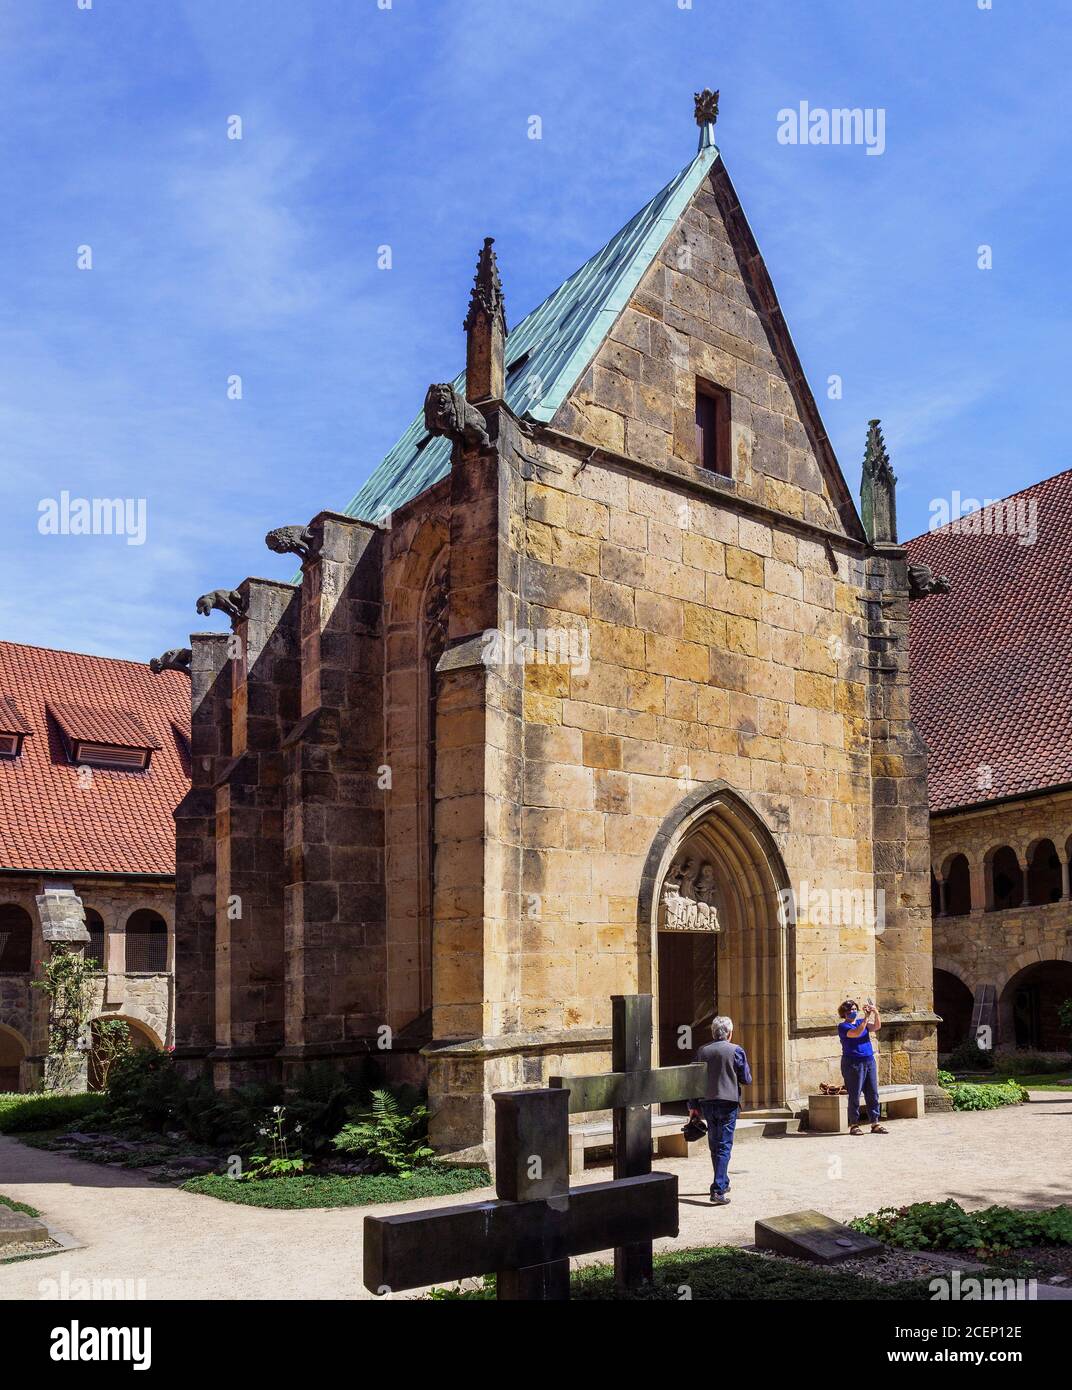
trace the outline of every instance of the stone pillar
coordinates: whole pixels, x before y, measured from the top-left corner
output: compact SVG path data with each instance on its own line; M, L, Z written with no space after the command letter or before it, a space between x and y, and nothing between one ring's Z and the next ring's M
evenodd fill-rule
M231 733L232 755L216 787L216 1046L210 1056L217 1089L280 1078L278 1052L284 1041L284 952L283 909L286 872L284 853L283 741L299 716L298 595L294 585L249 578L239 588L245 599L245 614L235 620Z
M930 900L930 849L926 747L911 721L908 652L909 607L906 553L894 543L877 543L866 564L871 676L869 692L870 710L874 884L884 896L884 930L876 936L876 1001L886 1017L881 1037L890 1081L923 1083L928 1089L928 1103L937 1106L948 1101L937 1086L936 1016L933 1009L932 930ZM892 1024L889 1015L901 1016Z
M206 632L191 635L191 789L175 809L176 833L175 974L177 984L175 1006L175 1057L188 1075L200 1074L215 1043L216 783L231 755L231 704L230 633Z
M387 948L384 881L383 686L382 532L365 522L325 511L310 523L315 542L304 566L300 615L301 659L301 718L286 741L285 1038L282 1056L287 1076L311 1060L343 1058L377 1047L377 1030L386 1022L390 964Z
M63 1051L55 1051L54 1023L57 1010L55 1005L42 990L33 990L35 997L32 1007L31 1058L27 1059L26 1078L35 1086L40 1083L46 1091L83 1092L88 1089L88 1059L91 1046L91 1038L88 1020L78 1033L69 1037ZM36 900L44 948L51 960L60 951L82 957L90 940L83 903L70 886L46 882ZM34 974L39 981L42 977L42 969L35 967Z
M987 911L989 905L987 886L987 871L985 859L972 857L969 861L969 875L972 913Z
M433 1035L439 1044L517 1032L520 1012L520 830L523 666L507 660L487 665L485 633L505 635L519 626L519 557L511 535L511 519L523 513L515 450L516 428L505 410L487 411L492 447L455 450L452 464L448 644L437 670L434 932L433 937ZM509 1083L502 1077L492 1077L478 1049L456 1059L428 1048L432 1143L441 1151L481 1147L494 1128L491 1091Z

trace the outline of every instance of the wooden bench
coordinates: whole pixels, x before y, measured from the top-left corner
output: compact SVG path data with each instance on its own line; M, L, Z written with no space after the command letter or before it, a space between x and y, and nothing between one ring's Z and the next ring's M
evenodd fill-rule
M811 1094L808 1098L808 1128L812 1131L835 1133L847 1133L849 1128L848 1119L848 1098L846 1094L835 1095ZM922 1119L924 1114L924 1087L920 1085L887 1085L878 1087L879 1100L889 1119ZM867 1123L863 1115L860 1123Z

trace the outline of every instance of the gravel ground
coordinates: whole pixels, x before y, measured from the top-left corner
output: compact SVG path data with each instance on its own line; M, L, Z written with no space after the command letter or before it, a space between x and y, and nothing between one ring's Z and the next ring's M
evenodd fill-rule
M928 1279L938 1276L948 1276L953 1265L962 1270L979 1267L973 1260L957 1259L886 1247L881 1254L847 1261L830 1267L838 1271L851 1271L881 1283L894 1283L914 1279ZM749 1252L764 1258L785 1260L790 1263L816 1268L811 1262L752 1247Z

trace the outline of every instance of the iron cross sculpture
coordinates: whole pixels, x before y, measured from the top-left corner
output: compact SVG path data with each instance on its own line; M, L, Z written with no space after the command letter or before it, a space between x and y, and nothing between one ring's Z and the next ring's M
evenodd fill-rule
M496 1200L383 1217L366 1217L364 1225L364 1283L369 1290L382 1294L495 1272L499 1300L564 1300L569 1298L569 1257L621 1245L650 1244L654 1237L678 1234L677 1177L670 1174L650 1174L569 1188L568 1090L534 1089L494 1094Z
M702 1063L652 1068L652 995L612 995L612 1072L587 1076L551 1076L550 1086L568 1091L570 1114L610 1109L613 1113L614 1179L630 1181L652 1172L651 1104L685 1100L702 1095L706 1084L706 1068ZM653 1280L653 1249L650 1237L640 1241L619 1243L615 1249L615 1279L620 1287L634 1288Z

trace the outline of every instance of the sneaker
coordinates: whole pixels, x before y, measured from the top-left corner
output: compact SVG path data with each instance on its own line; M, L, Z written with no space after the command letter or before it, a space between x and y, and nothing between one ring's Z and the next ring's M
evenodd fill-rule
M713 1193L710 1198L711 1204L719 1206L729 1205L730 1199L725 1193Z

